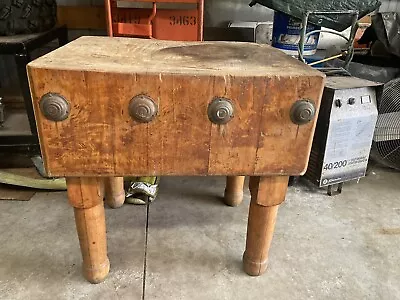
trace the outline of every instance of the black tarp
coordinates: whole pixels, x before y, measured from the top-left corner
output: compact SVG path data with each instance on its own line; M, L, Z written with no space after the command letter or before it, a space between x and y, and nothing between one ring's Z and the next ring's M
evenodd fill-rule
M377 37L379 41L381 41L389 52L399 57L400 57L400 17L398 13L392 12L388 12L386 13L381 13L377 14L372 17L372 26L374 29Z
M303 15L308 11L330 11L328 12L338 11L357 10L359 13L359 19L378 8L381 3L376 0L337 0L333 1L319 0L254 0L249 4L251 6L257 3L277 11L282 12L297 18L302 19ZM335 15L331 14L317 15L309 15L309 22L313 24L325 27L339 31L342 31L351 26L352 19L352 15Z

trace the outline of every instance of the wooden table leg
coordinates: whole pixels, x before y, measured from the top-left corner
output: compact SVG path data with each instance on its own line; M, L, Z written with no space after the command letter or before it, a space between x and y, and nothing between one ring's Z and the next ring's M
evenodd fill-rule
M288 181L288 176L276 176L272 177L250 177L250 181L249 186L251 194L251 201L249 211L247 234L246 245L246 249L243 256L243 264L245 272L252 276L258 276L264 273L268 264L268 256L273 234L279 205L284 201L286 193Z
M122 206L124 204L125 200L124 181L123 177L107 177L109 178L105 178L105 200L108 206L112 208L118 208Z
M227 176L226 181L226 186L224 196L224 202L226 205L233 206L237 206L242 202L243 198L243 189L245 178L245 176Z
M83 275L90 283L98 283L104 280L109 272L110 264L107 256L106 231L104 207L101 188L102 183L102 179L98 178L83 178L67 178L67 186L69 202L74 208L76 225L83 261Z

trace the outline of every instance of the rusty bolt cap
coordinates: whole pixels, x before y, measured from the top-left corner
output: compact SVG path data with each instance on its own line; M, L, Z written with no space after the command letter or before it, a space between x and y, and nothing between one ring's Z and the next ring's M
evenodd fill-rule
M208 109L208 116L209 120L215 124L221 125L227 123L233 118L234 114L234 109L233 105L229 99L225 98L218 97L213 99L213 101L209 104Z
M146 123L151 121L154 119L158 112L158 108L154 101L149 97L145 95L138 95L134 97L133 97L130 102L128 108L130 116L135 120L139 122Z
M39 103L40 109L45 117L49 120L57 122L58 121L62 121L68 118L70 111L70 106L68 102L62 95L55 93L48 93L43 95Z
M297 124L298 125L303 125L308 123L315 117L316 111L314 103L309 100L298 100L293 104L291 109L290 112L290 117L293 123Z

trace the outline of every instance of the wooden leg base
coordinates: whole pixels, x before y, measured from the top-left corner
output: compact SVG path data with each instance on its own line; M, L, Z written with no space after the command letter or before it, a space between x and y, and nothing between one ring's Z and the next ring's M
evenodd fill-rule
M107 202L106 202L109 207L114 209L117 208L122 207L125 201L125 193L118 195L113 195L111 200L110 198ZM108 197L110 197L109 195Z
M96 266L91 266L93 267L87 268L84 264L82 268L83 270L83 274L86 279L91 283L96 284L102 282L107 276L109 272L110 268L110 263L107 257L107 260L103 263Z
M75 221L83 260L82 269L84 277L91 283L99 283L103 281L108 274L110 269L110 264L107 254L106 231L105 215L102 190L103 180L88 177L86 178L67 178L67 185L69 202L74 208Z
M241 203L243 199L243 192L229 192L229 191L225 189L224 199L224 203L229 206L235 207L241 204Z
M234 207L240 205L243 199L243 187L245 179L245 176L228 176L226 179L226 187L224 195L224 202L226 205Z
M108 206L115 209L120 207L124 204L125 200L125 195L123 177L111 177L105 179L105 199Z
M91 208L82 209L76 208L74 210L76 223L81 249L83 260L83 266L82 268L84 277L91 283L98 283L104 280L109 272L110 266L109 260L107 255L106 236L105 217L103 202Z
M246 249L243 258L243 267L245 272L249 275L254 276L258 276L262 274L266 271L268 264L268 259L269 251L274 231L279 205L284 199L287 187L287 176L283 177L251 177L249 185L252 199L250 203L246 244Z
M263 274L266 270L268 266L268 259L262 262L257 261L253 261L249 259L246 255L246 251L243 255L243 268L246 273L251 276L258 276Z

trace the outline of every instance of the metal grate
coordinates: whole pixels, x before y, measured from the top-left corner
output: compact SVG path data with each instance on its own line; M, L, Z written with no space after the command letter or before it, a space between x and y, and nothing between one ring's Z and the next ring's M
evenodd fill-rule
M393 168L400 169L400 78L391 81L385 84L381 99L380 98L378 109L379 114L374 135L375 148L379 154L380 158L383 163Z

